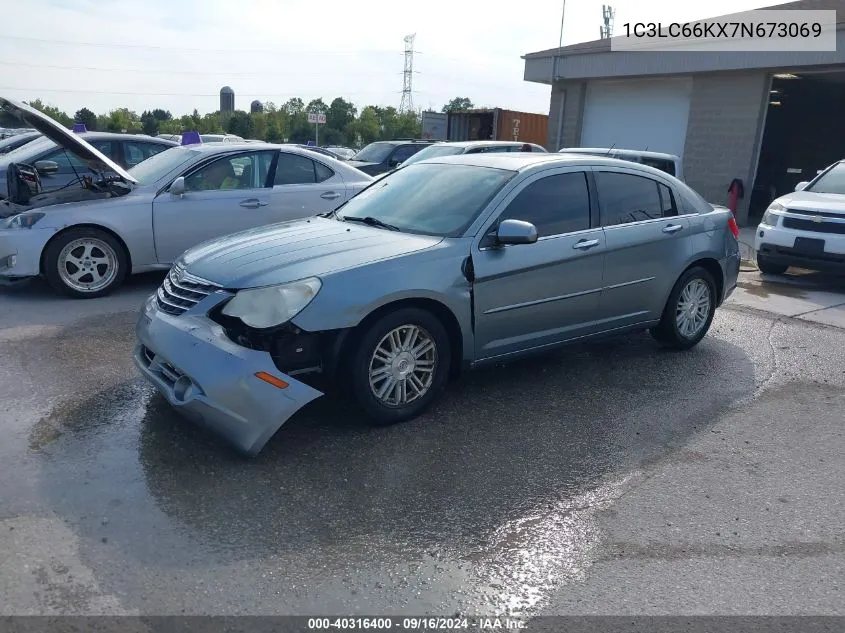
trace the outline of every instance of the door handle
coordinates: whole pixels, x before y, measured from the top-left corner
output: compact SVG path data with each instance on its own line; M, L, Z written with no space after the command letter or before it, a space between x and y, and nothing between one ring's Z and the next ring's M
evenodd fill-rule
M600 240L594 239L592 240L582 240L574 244L573 247L575 249L584 250L589 249L598 245Z
M246 208L254 209L260 207L265 206L269 203L261 201L257 199L253 198L254 199L247 199L240 202L240 206Z
M669 234L673 234L683 229L683 225L678 224L676 225L668 225L662 229L663 232Z
M320 195L321 198L329 200L333 200L339 198L341 194L331 191L330 192L326 192Z

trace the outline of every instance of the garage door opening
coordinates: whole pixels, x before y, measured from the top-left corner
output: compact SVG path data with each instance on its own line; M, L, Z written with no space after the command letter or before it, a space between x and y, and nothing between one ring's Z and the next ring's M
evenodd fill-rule
M756 224L771 201L780 196L793 191L797 183L811 180L820 171L832 163L845 157L845 118L841 115L845 108L845 72L778 74L773 76L756 177L749 205L749 224Z

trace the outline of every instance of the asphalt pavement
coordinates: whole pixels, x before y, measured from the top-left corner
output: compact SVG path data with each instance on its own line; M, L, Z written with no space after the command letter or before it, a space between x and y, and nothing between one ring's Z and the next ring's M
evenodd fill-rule
M372 428L338 403L320 399L285 425L258 458L247 461L177 415L137 374L130 360L136 311L162 275L142 275L112 297L84 302L57 298L41 283L0 291L0 615L163 614L465 614L474 615L601 614L845 614L845 576L844 431L845 335L835 316L845 300L835 280L796 277L776 283L748 271L732 301L718 312L709 336L690 353L664 352L645 333L574 346L547 356L472 373L451 386L444 401L421 419L388 428Z

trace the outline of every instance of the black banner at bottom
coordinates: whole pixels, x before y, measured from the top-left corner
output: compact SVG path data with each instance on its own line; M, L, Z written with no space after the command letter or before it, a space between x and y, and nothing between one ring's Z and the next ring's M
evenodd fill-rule
M482 617L478 616L354 616L0 616L0 633L293 633L323 631L521 631L528 633L796 633L845 633L845 616L582 616L547 616L528 618L501 616Z

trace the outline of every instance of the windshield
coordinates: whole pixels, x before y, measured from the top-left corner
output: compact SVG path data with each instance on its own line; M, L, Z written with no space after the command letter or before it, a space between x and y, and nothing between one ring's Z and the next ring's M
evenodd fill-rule
M403 164L405 166L430 158L438 157L461 154L464 150L462 146L445 145L432 145L418 152L414 155L408 158Z
M390 143L380 142L376 142L370 144L365 147L353 157L353 160L367 162L379 163L386 159L392 150L394 145Z
M377 181L345 204L338 213L340 219L351 217L364 218L368 217L393 226L403 231L448 237L458 237L474 221L490 200L516 172L507 170L465 165L447 165L434 163L413 165L399 170Z
M191 161L201 153L195 150L191 150L180 147L173 147L157 154L147 159L127 171L142 185L154 183L182 165Z
M805 188L805 191L810 191L816 193L841 194L845 196L845 163L839 163L822 175L811 185Z

